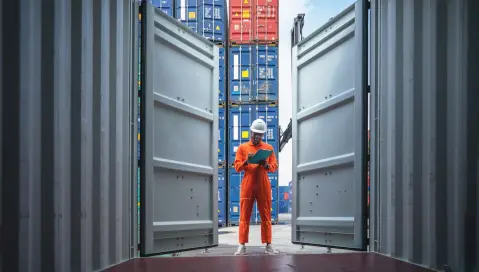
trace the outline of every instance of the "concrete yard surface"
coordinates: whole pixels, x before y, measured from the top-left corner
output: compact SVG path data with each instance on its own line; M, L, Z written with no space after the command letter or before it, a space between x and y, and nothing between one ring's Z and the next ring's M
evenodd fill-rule
M289 255L294 254L322 254L327 253L327 248L323 247L306 246L296 245L291 243L291 225L272 225L273 237L272 244L280 253ZM182 252L179 254L174 254L173 256L185 257L202 256L223 256L234 255L238 245L238 226L234 227L219 228L219 247L210 248L206 253L204 250L197 250ZM250 225L249 242L246 246L248 255L260 255L264 254L264 244L261 244L261 236L260 225ZM332 253L343 253L354 252L348 250L332 249Z

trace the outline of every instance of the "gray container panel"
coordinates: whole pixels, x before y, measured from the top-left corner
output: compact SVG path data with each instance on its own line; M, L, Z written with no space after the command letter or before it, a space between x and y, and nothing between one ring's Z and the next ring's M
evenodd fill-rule
M443 269L444 265L449 265L453 271L479 271L479 223L478 161L479 113L477 105L479 98L479 73L477 25L479 8L476 0L460 0L456 1L372 1L372 88L371 141L372 145L371 184L371 250L435 269Z
M8 31L2 31L2 40L10 40L2 50L2 78L10 78L2 83L2 117L11 116L2 120L2 170L1 175L3 208L1 220L2 271L91 271L100 270L128 259L136 254L131 234L136 225L129 214L132 208L131 169L137 152L131 152L133 139L130 126L136 118L129 102L136 99L131 90L136 81L132 76L132 23L137 17L133 16L135 5L130 1L99 1L89 0L75 1L22 0L2 3L2 21L7 20L12 23Z
M292 120L293 136L293 179L292 184L295 195L292 201L292 243L310 244L363 250L366 248L364 215L365 211L364 192L366 178L365 171L365 139L366 102L365 98L367 79L366 75L367 57L364 51L367 45L364 19L365 9L360 0L357 4L351 6L293 48L293 116Z
M147 16L143 19L146 27L145 89L145 113L142 121L145 125L143 139L144 149L142 185L145 193L141 195L142 199L141 210L144 224L141 246L142 255L147 255L214 246L218 244L218 215L217 211L218 163L217 149L218 135L218 75L219 48L150 4L146 5Z
M2 132L0 134L0 195L3 199L3 182L4 174L2 170L3 166L3 129L4 131L3 122L3 87L4 89L3 76L4 67L3 63L5 62L3 48L3 19L0 22L0 29L2 30L0 34L0 92L1 90L0 97L0 128ZM3 207L3 201L4 200L0 200L0 230L3 225L3 213L2 215ZM0 254L0 269L3 269L3 258L4 258L3 254ZM3 18L3 3L0 3L0 14ZM1 245L0 247L0 253L1 251Z

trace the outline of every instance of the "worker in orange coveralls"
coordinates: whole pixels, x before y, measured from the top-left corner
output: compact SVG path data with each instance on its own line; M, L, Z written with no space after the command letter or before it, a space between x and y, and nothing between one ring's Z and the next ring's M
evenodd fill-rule
M280 253L271 246L272 235L271 218L272 197L271 186L267 172L274 173L277 169L277 161L274 152L268 157L266 161L263 161L258 164L249 164L248 159L252 157L258 150L262 149L273 150L272 146L261 141L266 130L266 123L261 119L257 119L252 124L250 128L251 132L251 137L250 141L242 144L238 147L234 164L235 169L238 173L244 171L244 176L241 183L240 198L239 247L234 255L246 255L246 249L245 245L248 241L250 221L254 201L256 200L261 219L261 237L262 243L266 243L265 254L276 254Z

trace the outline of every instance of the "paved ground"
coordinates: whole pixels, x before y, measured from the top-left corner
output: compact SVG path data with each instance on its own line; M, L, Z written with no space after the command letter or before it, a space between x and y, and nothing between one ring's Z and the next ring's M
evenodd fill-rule
M327 248L319 247L295 245L291 243L291 225L287 224L283 225L273 225L273 239L272 244L279 250L281 254L322 254L327 253ZM178 256L184 257L197 256L216 256L233 255L238 245L238 227L219 228L219 246L214 248L209 249L209 253L204 253L203 250L199 250L183 252ZM250 228L249 242L247 245L247 249L248 255L255 255L264 254L264 247L261 243L260 225L252 225ZM332 253L341 253L352 252L346 250L333 249ZM283 219L287 219L288 215L283 215Z

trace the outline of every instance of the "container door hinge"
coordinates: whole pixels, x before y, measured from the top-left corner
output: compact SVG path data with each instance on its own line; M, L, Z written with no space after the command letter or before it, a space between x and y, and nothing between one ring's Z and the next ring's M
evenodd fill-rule
M370 87L370 85L368 85L366 89L367 93L369 94L371 92Z
M366 2L366 7L368 10L371 9L371 2L368 0Z

